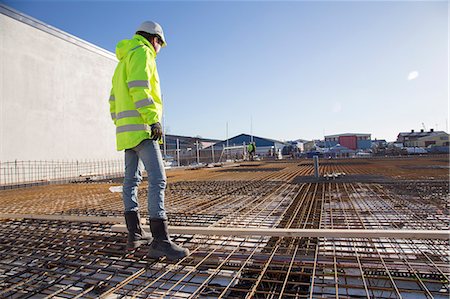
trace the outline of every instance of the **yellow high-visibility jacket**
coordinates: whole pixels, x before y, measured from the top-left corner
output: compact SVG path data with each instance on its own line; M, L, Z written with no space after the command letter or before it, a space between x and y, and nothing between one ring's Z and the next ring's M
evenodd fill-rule
M133 148L139 144L142 140L151 138L150 125L161 121L163 107L159 82L159 78L156 65L156 53L152 45L143 37L139 35L134 35L133 39L120 41L116 47L116 55L119 60L112 79L112 87L109 100L111 117L116 127L116 146L118 151Z
M250 153L252 153L256 151L256 146L251 143L247 146L247 151Z

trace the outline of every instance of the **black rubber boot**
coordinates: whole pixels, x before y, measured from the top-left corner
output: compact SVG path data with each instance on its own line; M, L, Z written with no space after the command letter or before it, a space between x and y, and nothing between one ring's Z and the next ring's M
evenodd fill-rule
M127 246L127 250L133 250L139 247L139 246L148 244L152 238L151 239L151 235L144 231L141 226L139 213L136 211L129 211L124 213L127 227L128 231Z
M170 241L168 231L168 221L161 219L150 219L150 228L153 238L153 240L150 245L150 249L148 254L149 258L158 259L165 256L169 260L178 260L183 258L189 255L189 250L185 248L181 247Z

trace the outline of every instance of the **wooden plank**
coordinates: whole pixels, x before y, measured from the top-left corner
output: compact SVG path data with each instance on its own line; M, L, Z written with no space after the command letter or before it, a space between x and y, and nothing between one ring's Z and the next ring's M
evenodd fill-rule
M51 220L69 221L82 222L106 223L125 223L124 217L115 217L93 216L87 216L65 215L55 215L33 214L0 214L0 219L28 219Z
M372 238L427 239L450 240L450 230L391 230L369 229L302 229L264 228L250 228L228 227L205 227L183 226L170 226L169 230L171 234L187 234L192 235L196 234L203 235L238 236L256 236L291 237L316 237L339 238ZM127 232L125 225L112 225L112 231L117 232ZM148 226L143 228L148 231Z

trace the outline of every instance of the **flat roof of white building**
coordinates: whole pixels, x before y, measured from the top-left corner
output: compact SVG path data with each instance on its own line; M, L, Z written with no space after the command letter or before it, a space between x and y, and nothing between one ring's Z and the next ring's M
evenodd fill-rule
M115 54L109 51L88 42L68 33L47 24L43 22L0 3L0 14L2 14L21 22L40 30L69 42L83 48L101 55L105 57L110 58L117 61Z
M349 136L366 137L371 136L371 134L363 133L342 133L344 134L339 134L331 135L323 136L326 138L336 138L342 136Z

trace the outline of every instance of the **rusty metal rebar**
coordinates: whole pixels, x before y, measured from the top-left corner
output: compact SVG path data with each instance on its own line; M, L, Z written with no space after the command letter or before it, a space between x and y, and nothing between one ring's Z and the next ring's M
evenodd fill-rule
M147 259L147 246L132 252L125 252L126 234L111 232L109 223L91 223L36 219L0 220L0 297L23 298L105 298L109 296L120 298L315 298L449 298L450 246L446 240L397 239L387 238L338 238L238 236L172 235L173 240L189 248L192 254L177 262ZM445 164L436 158L416 159L335 160L321 163L322 172L344 172L350 176L341 180L300 182L299 178L313 175L313 164L296 161L246 163L242 168L190 170L170 172L166 203L171 225L219 227L340 229L397 229L448 230L449 217L448 171L445 175L439 167L430 169L425 166ZM111 193L108 188L118 184L109 182L43 186L0 191L0 213L8 213L118 217L122 215L121 193ZM146 214L146 182L139 189L139 198L144 218ZM374 174L383 175L386 179L374 182L357 179ZM411 173L411 166L420 167Z

